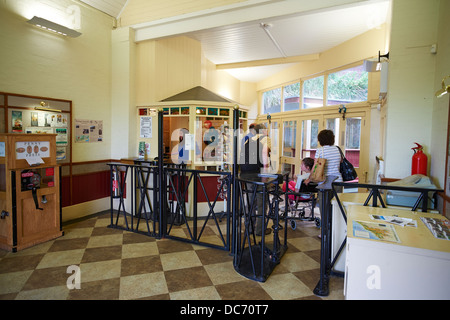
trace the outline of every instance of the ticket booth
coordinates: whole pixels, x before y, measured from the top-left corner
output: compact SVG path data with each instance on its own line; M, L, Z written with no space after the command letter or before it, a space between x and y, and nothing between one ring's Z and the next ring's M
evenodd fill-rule
M1 212L0 221L0 248L14 252L62 236L60 196L60 167L56 163L56 134L0 134L0 208Z

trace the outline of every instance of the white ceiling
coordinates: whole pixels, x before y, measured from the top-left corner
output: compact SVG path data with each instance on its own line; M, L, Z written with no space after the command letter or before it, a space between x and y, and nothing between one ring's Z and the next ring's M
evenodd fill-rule
M127 2L127 0L80 0L80 1L89 5L115 18L119 16Z
M221 64L268 59L280 58L283 56L261 27L260 23L270 24L269 30L273 37L288 57L305 55L324 52L381 24L386 21L389 7L389 1L375 3L313 13L282 17L264 20L193 32L188 35L200 41L206 57L215 64ZM292 65L290 64L234 69L228 69L229 73L242 80L252 82L268 76Z
M323 9L260 19L247 22L238 23L212 28L205 27L204 29L198 27L191 32L187 32L183 30L171 31L171 35L177 35L184 34L201 42L203 51L207 59L217 65L224 64L281 58L283 56L260 25L261 23L270 24L269 31L287 57L301 56L321 53L336 46L386 22L390 6L390 0L377 0L373 1L362 1L352 2L346 5L334 6ZM263 65L255 67L233 68L225 70L242 81L257 82L292 65L292 64ZM84 2L114 17L118 17L127 0L81 0Z

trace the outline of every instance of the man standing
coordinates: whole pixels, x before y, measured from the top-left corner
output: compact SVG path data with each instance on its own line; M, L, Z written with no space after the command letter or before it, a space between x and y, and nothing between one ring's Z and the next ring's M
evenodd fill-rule
M243 138L240 159L240 168L242 176L249 175L256 175L263 172L265 165L267 165L268 153L267 144L263 144L261 141L262 136L261 134L265 127L259 124L255 124L253 127L254 132L252 137L245 140L246 137ZM253 212L249 213L252 217L256 216L256 225L255 227L256 235L261 235L262 231L262 220L263 212L267 214L268 204L267 195L265 201L262 193L263 187L252 183L247 183L247 189L250 195L252 195L256 187L256 209L259 213ZM265 228L265 234L270 234L271 229ZM255 219L252 218L252 223L255 223Z

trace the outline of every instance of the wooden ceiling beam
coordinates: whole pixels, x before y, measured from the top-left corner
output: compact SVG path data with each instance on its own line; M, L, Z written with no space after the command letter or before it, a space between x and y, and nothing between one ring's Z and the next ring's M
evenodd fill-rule
M217 64L216 67L217 70L233 69L240 68L253 67L273 65L281 64L294 63L318 60L321 54L315 54L303 55L297 56L268 59L241 62L221 64Z

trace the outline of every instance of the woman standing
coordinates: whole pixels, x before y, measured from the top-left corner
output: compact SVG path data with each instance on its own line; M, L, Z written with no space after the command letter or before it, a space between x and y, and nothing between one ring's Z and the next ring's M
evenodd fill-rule
M340 152L336 146L334 145L335 141L335 136L332 130L321 130L318 135L318 141L322 147L316 150L315 158L325 158L326 160L324 171L324 174L326 178L325 181L318 184L318 189L331 189L331 182L343 182L342 177L340 171L340 167L341 157ZM334 189L338 192L342 192L342 187L337 187Z
M340 167L341 157L340 152L336 146L334 145L335 141L335 136L332 130L321 130L318 135L318 140L322 148L318 148L316 151L315 158L325 158L326 160L324 171L325 181L318 184L317 189L331 189L332 182L343 182L342 177L340 171ZM322 201L318 199L319 206L321 217L323 214ZM337 193L342 192L342 186L333 187ZM321 238L321 234L317 237ZM333 196L331 195L330 202ZM321 196L319 191L319 197Z

